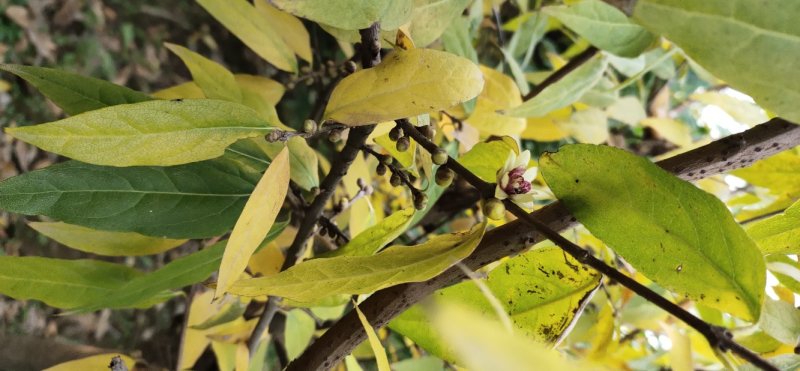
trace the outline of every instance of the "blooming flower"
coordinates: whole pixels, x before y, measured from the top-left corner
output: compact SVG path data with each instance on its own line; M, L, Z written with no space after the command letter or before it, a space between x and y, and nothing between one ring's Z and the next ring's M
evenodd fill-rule
M518 205L524 208L532 208L538 192L532 188L532 182L537 174L537 167L528 168L530 157L530 152L526 150L517 155L513 151L504 166L497 174L497 185L495 193L495 197L501 200L509 198Z

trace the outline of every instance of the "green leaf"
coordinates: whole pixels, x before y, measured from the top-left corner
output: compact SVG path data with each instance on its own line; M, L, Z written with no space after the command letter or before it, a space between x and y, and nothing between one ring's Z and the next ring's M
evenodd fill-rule
M555 18L597 47L623 57L636 57L655 42L657 37L640 26L632 22L618 9L600 0L585 0L570 6L551 6L543 8L543 12Z
M774 275L783 286L796 293L800 293L800 264L795 260L786 255L777 254L773 254L766 257L768 270Z
M286 321L284 334L285 338L285 345L288 359L293 360L299 356L308 346L316 331L316 320L302 309L295 309L286 313Z
M407 229L408 225L416 210L413 208L409 208L392 213L377 224L360 233L344 246L330 253L325 257L342 256L368 256L372 255L401 235Z
M484 281L486 285L502 305L504 310L512 320L517 332L538 342L555 344L568 330L599 283L600 275L567 256L558 247L552 246L534 250L510 259L493 269ZM447 348L432 331L421 306L418 305L400 315L389 324L392 329L401 333L433 354L448 360L454 360ZM469 280L436 292L435 297L450 302L457 302L489 316L495 316L495 310L475 283Z
M220 64L207 58L184 47L179 45L169 43L165 43L164 46L178 56L183 62L189 70L195 83L199 86L207 98L225 100L238 103L242 103L242 93L232 73Z
M497 181L497 172L502 169L508 157L516 150L504 141L496 140L488 142L482 142L477 144L466 153L459 158L459 162L466 168L485 181L493 183Z
M43 149L81 161L98 165L125 166L151 165L158 166L169 166L205 160L221 156L227 146L240 139L266 134L273 129L252 110L242 105L225 101L201 99L197 100L167 101L159 100L130 104L118 105L91 111L58 121L39 125L14 128L6 128L6 133Z
M205 330L222 324L231 322L242 316L245 312L247 308L247 304L237 298L235 298L224 304L217 312L213 314L204 321L198 324L189 326L189 328L196 330Z
M209 277L220 265L227 241L222 241L194 253L172 261L157 271L137 277L127 282L117 290L101 299L90 304L76 309L80 311L91 311L103 308L125 308L154 296L163 291L177 289L203 281ZM262 246L266 245L279 235L288 224L288 219L274 223L266 238L262 242Z
M243 280L237 282L227 291L232 294L246 296L274 295L284 297L297 302L312 302L319 299L341 294L361 294L370 293L383 288L407 282L419 282L433 277L470 254L481 240L486 224L474 226L470 231L437 236L422 244L413 246L393 246L376 255L370 256L344 256L306 261L276 275Z
M333 2L328 0L271 0L272 4L281 9L297 16L345 30L355 30L367 28L374 23L380 21L382 29L393 30L406 23L411 16L412 8L412 0L341 0Z
M769 335L785 344L796 345L800 335L800 311L791 304L778 300L767 299L764 304L764 308L758 324L761 329Z
M749 224L746 228L747 233L754 240L761 250L763 254L796 254L800 253L800 202L796 202L791 207L787 208L783 214L778 215Z
M223 234L232 227L259 178L260 174L246 170L226 156L219 159L171 167L140 167L122 168L97 166L71 161L20 175L0 182L0 209L28 215L43 215L69 223L103 230L137 232L145 235L169 238L205 238Z
M792 354L783 354L765 359L770 363L775 366L782 371L794 371L800 368L800 355ZM746 364L739 367L739 371L757 371L761 369L751 364Z
M602 55L594 57L558 81L544 89L540 94L518 106L506 111L506 115L517 117L541 117L553 111L567 106L577 101L597 83L600 81L607 66L607 59Z
M554 193L589 231L611 247L641 273L660 285L691 299L750 321L758 319L764 298L766 269L763 257L755 244L735 221L723 203L713 196L663 170L646 159L612 147L591 145L569 145L561 148L558 153L542 155L540 165L544 178Z
M409 32L417 47L425 47L431 44L438 39L453 22L457 18L461 15L463 11L470 2L470 0L414 0L415 4L409 28Z
M197 0L198 3L226 28L258 55L282 71L297 72L297 63L294 53L281 36L278 30L274 29L270 22L265 22L265 17L257 11L255 7L246 0Z
M14 74L24 79L33 85L69 115L74 115L112 105L143 102L153 99L145 94L102 80L83 76L59 70L47 68L9 64L0 64L0 69Z
M451 53L471 60L473 63L478 64L478 57L470 37L469 30L469 23L465 18L457 17L444 32L441 37L444 50Z
M22 257L0 256L0 293L18 300L39 300L52 307L69 309L84 306L101 300L105 297L112 294L129 281L141 275L138 271L124 265L105 262L97 260L69 260L40 257Z
M769 189L776 194L788 194L797 196L800 192L800 155L797 150L793 149L779 153L778 154L756 162L746 168L733 171L731 174L741 178L751 184Z
M98 230L60 222L30 222L29 226L43 235L71 248L90 253L107 256L136 256L157 254L181 245L188 240L182 239L170 239L147 236L132 232L119 232Z
M653 33L662 34L683 49L685 53L710 72L733 87L753 97L759 105L791 121L800 123L800 72L796 67L796 61L800 59L800 29L796 25L797 14L800 14L800 2L793 0L775 0L764 2L748 0L642 0L637 2L633 18Z

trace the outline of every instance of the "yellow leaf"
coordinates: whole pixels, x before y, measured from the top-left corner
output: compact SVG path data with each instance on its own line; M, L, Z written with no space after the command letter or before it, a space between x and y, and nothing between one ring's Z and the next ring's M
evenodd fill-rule
M572 112L572 107L566 107L554 111L542 117L528 118L526 129L519 135L524 139L531 139L544 142L560 140L569 136L569 132L559 126L560 124L569 119Z
M497 70L481 65L480 69L483 74L485 82L483 90L477 100L474 112L466 121L479 130L483 136L494 135L518 135L526 128L526 119L522 118L500 115L495 111L511 108L522 104L521 94L515 82L508 76Z
M221 297L245 269L250 258L253 253L267 234L279 212L287 193L289 182L289 158L288 149L284 149L274 158L248 200L233 230L222 258L216 290L215 297Z
M247 89L257 93L267 104L275 106L279 102L285 91L285 87L277 81L264 77L255 75L243 74L235 74L234 77L239 86L243 89Z
M297 68L297 62L293 52L281 36L279 31L273 28L254 7L246 0L197 0L197 2L254 52L277 68L289 72L295 72Z
M593 107L580 111L574 112L569 120L560 124L561 128L567 130L578 142L583 143L599 144L607 141L609 136L608 123L606 113L598 108Z
M177 247L188 240L180 240L147 236L132 232L121 232L97 230L81 226L58 222L30 222L29 226L40 233L66 246L82 251L107 256L137 256L155 254Z
M235 371L247 371L249 368L249 351L248 346L244 343L237 344L235 359Z
M406 32L401 29L397 29L397 35L395 41L395 45L401 49L406 50L412 49L416 48L414 42L411 38Z
M105 370L109 368L109 365L113 357L120 356L129 370L134 370L135 360L128 356L115 353L107 353L105 354L100 354L61 363L46 369L45 371L74 371L97 370ZM45 348L41 351L47 351Z
M477 96L483 88L483 78L479 68L467 59L444 52L427 49L414 49L410 50L397 50L387 56L381 64L374 68L359 71L345 78L337 85L332 94L325 114L326 118L349 125L362 125L414 116L451 107Z
M285 259L285 258L278 244L274 241L266 245L259 251L251 256L248 267L254 275L258 274L262 276L269 276L278 273Z
M194 81L190 81L184 83L160 90L151 94L154 98L163 99L199 99L206 98L202 90Z
M310 44L310 37L308 32L299 19L292 15L276 8L265 0L255 0L255 9L266 19L267 23L277 29L284 42L302 59L312 64L312 52Z
M237 345L223 342L213 341L211 343L212 349L217 360L217 366L220 371L234 371L236 366L236 361Z
M204 322L213 315L223 306L222 302L212 303L213 295L213 291L208 290L193 297L188 312L187 326L183 332L182 347L180 352L180 356L176 370L185 370L191 368L209 345L209 341L205 334L211 330L198 330L191 327Z
M349 231L351 236L356 236L376 222L375 214L371 205L369 197L364 196L357 200L350 205ZM342 180L349 198L353 199L360 190L358 183L358 179L362 179L368 185L371 181L371 174L363 155L357 155L347 173Z
M241 102L242 98L242 94L235 80L233 74L221 65L190 50L182 46L169 43L164 43L166 47L180 58L191 72L194 82L200 87L207 98L226 100L236 102Z
M664 326L672 344L669 354L670 366L673 371L691 371L695 369L693 362L691 343L689 336L683 331L673 324L665 324Z
M361 323L364 328L368 338L369 343L374 353L377 365L379 371L391 371L386 353L374 329L365 316L360 310L357 304L354 301L354 306Z
M686 124L676 120L664 118L647 118L641 121L641 125L653 128L659 135L671 142L681 147L690 145L692 143L691 130Z

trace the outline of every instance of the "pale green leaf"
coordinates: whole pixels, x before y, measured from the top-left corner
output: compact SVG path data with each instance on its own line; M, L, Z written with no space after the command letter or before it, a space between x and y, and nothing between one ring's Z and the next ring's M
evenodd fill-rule
M371 256L344 256L306 261L276 275L242 280L235 283L228 291L233 294L247 296L276 295L300 302L308 302L340 294L359 294L370 293L383 288L407 282L419 282L433 277L470 254L478 244L483 235L485 224L480 224L469 231L438 236L433 238L422 244L413 246L393 246L378 254Z
M454 304L446 304L437 306L433 321L440 335L447 344L451 345L461 362L472 370L481 371L510 371L529 370L534 364L537 369L548 370L595 369L566 360L556 351L548 348L544 345L505 330L500 323L489 319L484 316Z
M766 113L759 107L751 102L745 101L717 91L709 91L701 93L691 94L690 99L703 103L716 106L720 108L738 122L752 127L765 122L769 119Z
M423 357L407 359L397 362L391 363L392 370L397 371L445 371L446 369L443 360L430 356L421 356Z
M106 353L104 354L99 354L86 357L61 363L43 370L46 371L77 371L96 370L107 369L113 357L119 356L127 367L133 370L136 363L136 360L126 355L122 355L118 353Z
M99 165L122 166L153 165L158 166L176 165L209 159L221 156L225 148L239 139L263 135L273 129L252 110L239 104L216 100L195 100L169 101L160 100L114 106L87 112L61 120L39 125L5 129L7 134L46 150L85 162Z
M411 49L409 50L397 50L387 56L381 64L374 68L359 71L343 79L333 91L325 113L326 118L350 125L363 125L418 115L451 107L477 96L483 88L483 77L478 67L468 60L448 53L427 49Z
M441 37L442 43L445 51L449 52L468 59L477 65L478 61L478 57L469 34L469 24L465 18L457 17L444 32Z
M376 360L378 371L391 371L386 352L380 341L380 339L366 317L361 311L357 304L353 306L363 327L367 335L369 344L372 349Z
M349 30L355 30L367 28L374 23L380 21L382 29L391 30L396 29L407 21L411 15L412 9L412 0L341 0L333 2L328 0L271 0L272 4L285 11L300 17L342 29Z
M775 366L782 371L796 371L800 366L800 355L794 354L783 354L766 359L769 362ZM761 369L751 364L746 364L739 367L739 371L757 371Z
M206 97L202 90L194 81L189 81L184 83L160 90L152 93L151 96L158 99L201 99Z
M252 255L267 235L277 217L286 196L289 185L289 148L284 148L273 160L254 189L243 209L234 227L230 237L220 266L219 275L215 292L215 298L220 298L245 270Z
M597 47L623 57L635 57L644 51L655 42L656 36L629 20L622 11L600 0L585 0L570 6L552 6L543 8L543 12L555 18Z
M552 246L534 250L510 259L492 270L484 281L486 286L502 305L505 312L511 318L516 332L536 341L544 343L555 344L564 336L580 313L587 300L594 292L599 283L600 275L567 256L558 247ZM447 347L431 330L420 306L416 306L400 315L389 324L392 329L401 333L433 354L448 360L454 360ZM487 315L496 317L495 310L480 290L473 282L467 281L437 292L436 297L451 302L457 302Z
M763 254L800 254L800 201L787 208L783 214L773 216L766 219L757 221L747 225L746 230L749 236L754 240L761 250Z
M489 182L493 183L497 181L497 172L502 169L507 158L516 150L504 141L498 140L494 140L489 142L482 142L477 144L469 151L460 157L459 161L463 166L483 180Z
M571 145L562 147L557 153L542 155L540 165L544 178L554 193L589 231L602 240L640 272L658 284L683 296L750 321L758 319L764 298L766 271L764 260L756 245L735 221L723 203L713 196L678 178L645 159L613 147L590 145Z
M600 81L607 66L607 59L602 55L594 57L558 81L544 89L540 94L518 106L506 111L505 114L516 117L541 117L557 109L565 107L579 100L581 96L591 89L594 85Z
M567 131L580 143L600 144L607 141L609 137L608 120L605 111L591 107L585 110L574 112L566 122L560 123L559 128Z
M147 95L106 81L49 68L8 64L0 64L0 69L14 74L29 82L69 115L74 115L112 105L121 104L136 103L151 100Z
M256 0L254 3L256 9L264 18L267 23L277 29L287 46L302 59L312 64L312 53L310 40L310 36L302 21L292 15L282 11L276 8L266 0Z
M30 222L29 226L40 233L66 246L85 252L108 256L135 256L157 254L178 246L188 241L184 239L170 239L147 236L132 232L123 232L105 231L59 222Z
M141 167L123 168L98 166L69 161L0 181L0 209L28 215L43 215L69 223L104 230L137 232L145 235L173 238L204 238L223 234L232 227L259 178L259 173L243 168L227 155L218 159L171 167Z
M780 300L767 299L764 304L764 307L758 324L761 329L769 335L785 344L795 346L800 338L800 311L791 304Z
M662 34L683 49L685 53L715 76L724 80L734 88L752 96L758 104L791 121L800 122L800 74L796 63L800 58L800 28L796 26L796 19L800 11L800 2L793 0L773 0L764 2L748 0L639 0L634 11L634 19L652 32Z
M241 103L242 99L242 93L232 73L224 67L218 63L209 59L182 46L165 42L164 46L178 56L184 63L191 73L193 80L201 89L206 97L212 99L218 99Z
M285 347L289 361L297 358L306 348L312 339L316 330L316 320L302 309L295 309L286 313L286 321L284 334L285 338Z
M294 73L297 69L297 62L293 51L286 43L280 34L281 30L274 29L270 23L266 22L263 15L257 11L255 7L246 0L198 0L196 1L255 53L279 69Z
M326 256L369 256L374 254L382 248L400 236L407 229L408 225L416 210L413 208L409 208L392 213L377 224L360 233L344 246L334 251Z
M438 39L453 22L463 11L470 2L470 0L414 0L414 8L409 28L409 32L415 43L419 47L426 47Z
M18 300L39 300L52 307L69 309L93 304L114 293L130 280L142 276L140 272L124 265L105 262L97 260L69 260L30 256L26 257L0 256L0 293ZM134 305L138 302L134 301L129 304Z

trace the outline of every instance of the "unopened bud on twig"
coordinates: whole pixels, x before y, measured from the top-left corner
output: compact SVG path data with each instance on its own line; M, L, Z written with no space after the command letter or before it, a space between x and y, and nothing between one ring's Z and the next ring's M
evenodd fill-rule
M495 220L501 220L505 215L505 207L502 202L502 201L496 198L492 198L484 201L484 214L489 218Z
M436 172L435 177L436 184L442 187L448 187L452 182L454 178L454 173L451 169L444 167L439 167Z
M432 153L432 162L437 165L443 165L448 161L449 157L447 153L444 149L438 148Z
M408 150L410 146L410 141L408 137L404 136L404 137L399 138L396 143L396 149L400 152L404 152Z
M416 191L415 193L414 191L413 198L414 206L417 210L421 210L426 208L428 203L428 196L420 191Z

